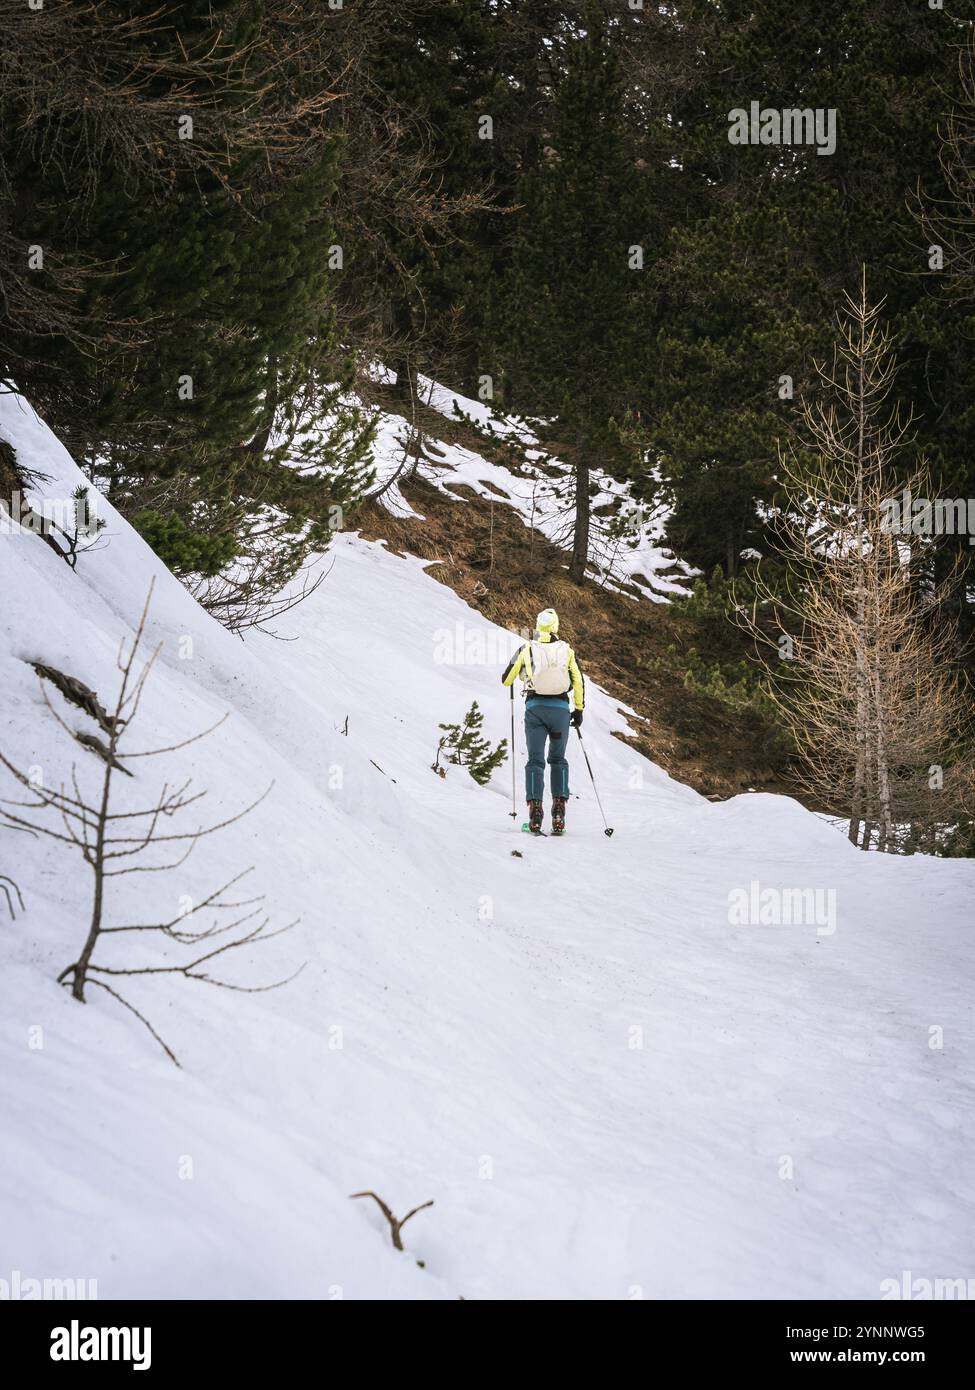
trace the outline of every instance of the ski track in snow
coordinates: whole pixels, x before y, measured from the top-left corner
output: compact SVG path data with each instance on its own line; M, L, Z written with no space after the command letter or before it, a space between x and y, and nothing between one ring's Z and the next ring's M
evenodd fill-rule
M523 736L518 730L518 819L510 820L510 766L481 790L457 767L442 781L430 772L440 721L456 721L477 698L492 741L508 734L509 704L498 675L517 636L500 633L413 560L344 534L322 588L276 626L295 641L235 640L203 612L104 501L104 548L70 571L33 535L0 536L2 751L56 782L76 764L83 787L95 786L101 766L50 719L28 659L60 667L112 699L118 639L131 631L152 575L157 577L147 646L164 643L131 745L169 744L231 716L210 738L118 779L119 807L133 808L185 774L207 790L206 819L233 813L274 781L270 796L246 819L204 842L179 872L117 879L109 902L114 921L156 920L250 865L276 925L302 916L294 932L227 958L226 977L250 986L307 966L295 982L266 994L237 994L182 980L135 980L126 991L179 1054L178 1072L141 1025L104 995L81 1007L54 983L86 930L87 879L64 847L0 829L0 869L19 880L28 911L10 923L0 903L0 1059L5 1149L0 1185L3 1276L97 1278L99 1297L522 1298L876 1298L886 1277L973 1277L972 863L862 856L835 830L787 798L755 794L712 805L612 736L628 728L626 711L589 681L584 736L615 837L606 839L579 749L573 749L567 838L537 841L520 833ZM837 929L729 924L728 893L750 884L836 889ZM60 496L82 479L66 452L20 399L0 397L0 432ZM376 1204L347 1197L371 1187L399 1214L433 1197L404 1230L407 1253L395 1253ZM157 964L183 952L122 935L100 957ZM456 626L483 638L491 661L439 661ZM92 730L89 719L49 692L71 728ZM930 1028L944 1028L943 1049L929 1047Z

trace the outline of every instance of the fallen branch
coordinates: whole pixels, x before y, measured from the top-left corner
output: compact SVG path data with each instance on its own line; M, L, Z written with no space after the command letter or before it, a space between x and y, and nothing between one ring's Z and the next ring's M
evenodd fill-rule
M3 894L12 920L16 920L16 913L14 905L14 898L22 913L25 909L22 895L16 883L6 875L0 875L0 890Z
M386 1203L374 1191L364 1191L349 1195L351 1199L370 1197L376 1202L389 1224L394 1248L404 1251L401 1235L402 1227L418 1212L433 1205L433 1200L428 1201L414 1208L401 1219L396 1218Z

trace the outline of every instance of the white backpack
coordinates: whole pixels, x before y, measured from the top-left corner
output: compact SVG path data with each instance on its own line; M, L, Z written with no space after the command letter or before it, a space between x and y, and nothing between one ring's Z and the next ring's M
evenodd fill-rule
M567 693L571 685L571 680L568 663L569 657L569 645L563 640L552 640L544 643L536 640L530 643L531 686L536 693L542 695L555 695Z

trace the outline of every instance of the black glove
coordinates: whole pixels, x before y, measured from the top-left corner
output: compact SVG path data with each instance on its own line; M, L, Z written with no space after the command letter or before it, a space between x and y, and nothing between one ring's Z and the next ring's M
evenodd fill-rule
M572 712L571 719L571 724L573 727L580 728L583 721L583 712L581 709L577 709Z

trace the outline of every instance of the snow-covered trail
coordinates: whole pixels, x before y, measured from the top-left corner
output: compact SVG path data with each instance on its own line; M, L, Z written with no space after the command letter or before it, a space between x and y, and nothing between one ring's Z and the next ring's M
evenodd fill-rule
M79 946L87 883L50 845L0 831L0 871L15 863L28 913L0 926L0 1101L5 1145L0 1174L0 1273L97 1278L100 1296L395 1298L876 1297L885 1278L973 1276L973 1178L972 863L868 858L791 800L757 794L714 806L612 737L628 723L611 698L589 685L584 736L615 835L606 839L578 749L573 749L569 836L535 841L511 825L508 766L483 790L455 767L443 782L430 771L441 721L457 721L477 698L493 740L508 734L509 702L497 679L515 638L492 627L413 560L343 535L325 584L278 625L289 641L235 640L211 621L106 505L108 547L71 573L33 536L0 539L2 740L21 763L96 778L97 767L47 715L27 660L47 660L110 695L118 638L135 620L151 575L157 576L150 637L164 646L145 695L145 741L173 742L230 715L214 735L118 789L132 799L190 771L221 812L243 806L273 780L269 798L176 874L119 881L112 912L159 915L250 864L277 923L301 914L301 926L230 969L245 986L307 968L281 991L239 995L184 981L144 984L134 996L183 1060L177 1072L137 1023L102 998L81 1009L53 981ZM729 892L764 887L835 891L835 930L731 922ZM48 474L50 496L76 486L78 471L43 426L10 400L0 400L0 425L26 465ZM399 1213L434 1198L406 1229L407 1254L393 1252L379 1210L349 1193L372 1187ZM86 715L59 705L71 728L85 729ZM147 961L166 951L143 941Z
M623 723L609 697L590 689L587 745L616 835L607 841L578 749L573 749L569 837L536 841L515 831L507 814L508 769L485 792L414 775L431 761L435 718L456 719L474 697L489 711L493 735L505 733L508 708L495 663L441 667L460 690L447 710L432 702L431 653L456 624L481 625L440 585L413 604L404 595L414 566L353 542L342 545L313 617L294 618L305 639L282 649L293 681L338 695L387 772L408 784L416 834L437 857L430 881L468 921L441 943L446 989L475 974L473 996L454 1012L467 1021L461 1053L480 1085L461 1084L462 1104L441 1127L494 1160L494 1192L515 1180L527 1209L513 1225L530 1254L519 1285L516 1249L502 1256L515 1295L625 1296L619 1273L647 1296L821 1296L831 1288L867 1298L901 1268L966 1268L971 1261L971 1170L959 1181L955 1143L972 1138L971 1033L966 984L974 965L971 938L960 932L972 873L963 865L864 859L837 832L783 798L760 795L714 807L603 733ZM834 890L837 926L730 926L727 894L754 881ZM352 672L329 657L325 635L357 598L368 617ZM402 566L403 605L362 604L372 570ZM941 1023L954 1039L943 1051L930 1049L928 1027ZM927 905L934 890L941 899L938 919Z

